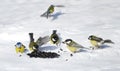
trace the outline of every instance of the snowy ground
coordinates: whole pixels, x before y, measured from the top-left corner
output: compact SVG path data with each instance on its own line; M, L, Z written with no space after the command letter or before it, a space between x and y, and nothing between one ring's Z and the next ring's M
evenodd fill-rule
M89 71L120 71L120 40L119 42L120 36L120 13L120 1L118 0L88 0L36 0L0 0L0 53L1 51L0 58L0 71ZM36 40L39 36L50 35L54 29L57 29L59 33L63 40L67 39L68 38L72 38L72 39L85 47L89 48L91 46L87 38L88 38L89 35L93 34L100 37L113 40L115 44L105 48L97 50L89 50L74 54L72 58L68 55L71 53L67 50L66 46L62 44L60 47L69 52L60 53L62 55L58 58L52 59L34 58L30 58L24 54L21 58L15 53L15 49L14 44L15 46L16 42L20 41L27 46L28 46L29 42L29 38L28 34L29 32L33 32ZM48 19L39 16L52 4L59 5L63 5L66 7L60 8L55 8L54 16ZM52 45L48 44L46 44L46 51L55 51L59 50L57 48L51 49L51 48L56 47ZM52 47L48 49L47 45L50 47ZM65 60L68 59L68 61Z

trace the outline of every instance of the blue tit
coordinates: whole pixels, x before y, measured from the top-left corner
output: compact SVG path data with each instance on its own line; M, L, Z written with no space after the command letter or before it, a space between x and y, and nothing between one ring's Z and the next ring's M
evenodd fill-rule
M20 42L16 42L18 43L15 45L16 49L15 47L16 53L24 53L26 49L25 50L25 46Z
M66 39L63 43L67 45L67 47L70 51L74 53L79 52L81 48L85 48L83 46L77 43L71 39Z

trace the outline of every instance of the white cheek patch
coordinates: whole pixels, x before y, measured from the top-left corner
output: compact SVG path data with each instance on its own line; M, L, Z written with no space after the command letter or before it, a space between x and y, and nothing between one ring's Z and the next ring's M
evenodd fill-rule
M18 48L22 46L20 45L16 45L17 48L18 46Z
M69 44L72 42L70 41L65 42L68 44Z
M52 41L56 41L53 37L52 40Z

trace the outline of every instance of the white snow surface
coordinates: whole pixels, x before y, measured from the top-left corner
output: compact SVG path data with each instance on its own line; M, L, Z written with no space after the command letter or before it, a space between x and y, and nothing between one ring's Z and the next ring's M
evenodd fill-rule
M0 53L0 71L120 71L120 0L0 0ZM29 41L29 37L28 33L33 31L34 35L35 40L36 39L41 36L50 35L55 28L59 34L62 38L62 41L69 38L73 39L73 40L87 48L89 48L91 45L88 39L88 37L92 34L106 39L110 39L116 43L114 44L107 45L110 47L106 47L102 49L94 50L88 50L73 54L72 58L70 55L70 52L63 43L62 45L61 43L61 48L68 52L61 52L59 58L50 59L50 58L45 59L43 58L30 58L25 54L23 54L20 58L18 54L16 54L14 45L19 41L21 42L28 48ZM51 4L56 5L64 5L64 7L56 7L52 17L48 18L40 17L41 14L44 13ZM48 43L42 48L46 51L57 52L59 48L55 46Z

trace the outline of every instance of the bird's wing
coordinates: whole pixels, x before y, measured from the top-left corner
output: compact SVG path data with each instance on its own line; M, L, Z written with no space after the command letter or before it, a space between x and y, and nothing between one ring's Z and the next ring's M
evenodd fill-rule
M43 36L45 37L40 37L36 42L38 46L43 46L41 45L46 44L49 40L49 36Z
M92 39L98 41L96 42L101 42L103 39L99 37L97 37L95 38Z
M85 48L83 46L75 42L74 43L72 46L72 47L81 48Z

